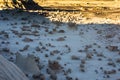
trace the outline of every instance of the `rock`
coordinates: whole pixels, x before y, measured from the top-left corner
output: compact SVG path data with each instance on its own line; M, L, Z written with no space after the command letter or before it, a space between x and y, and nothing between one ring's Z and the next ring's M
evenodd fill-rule
M0 80L29 80L25 75L16 65L11 62L10 62L0 55Z
M29 26L24 26L20 29L23 31L31 31L31 27Z
M33 77L33 79L38 80L45 80L45 76L42 74L35 74L31 77Z
M65 33L65 31L63 30L59 30L58 33Z
M24 51L29 49L27 48L31 47L29 45L25 45L25 47L19 51Z
M51 74L50 77L52 80L57 80L57 75L55 74Z
M24 17L20 19L24 21L28 20L28 18Z
M59 62L55 61L49 61L49 64L48 65L51 70L59 71L61 68L61 64L60 66Z
M37 51L41 51L40 47L38 46L34 49Z
M56 39L58 41L65 41L64 37L58 37L60 38Z
M33 39L31 39L26 37L22 40L25 42L33 42Z
M34 23L30 25L32 26L31 27L41 28L40 27L40 25L36 23Z
M107 72L105 69L104 74L115 74L116 72L117 71L113 69L108 71Z
M79 56L72 55L71 58L73 60L80 60Z
M27 57L23 56L19 53L17 53L16 56L16 63L19 68L24 71L25 74L36 74L40 73L39 67L38 66L36 62L35 61L35 57L32 55L28 55Z
M107 46L106 48L111 51L118 51L118 46Z

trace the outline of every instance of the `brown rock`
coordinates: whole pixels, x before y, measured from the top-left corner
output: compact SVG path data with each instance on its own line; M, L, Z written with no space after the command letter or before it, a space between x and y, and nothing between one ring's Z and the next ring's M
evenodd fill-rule
M61 65L56 61L49 61L49 65L48 63L49 68L53 70L57 70L57 71L61 69Z
M31 39L26 37L22 40L25 42L33 42L33 39Z
M110 51L118 51L118 46L107 46L106 48Z
M61 37L56 40L58 41L64 41L65 40L64 37Z

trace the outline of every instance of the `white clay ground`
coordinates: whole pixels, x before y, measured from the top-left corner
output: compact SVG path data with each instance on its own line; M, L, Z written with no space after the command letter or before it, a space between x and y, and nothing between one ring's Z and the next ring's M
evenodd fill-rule
M41 59L39 65L43 67L39 70L44 78L43 80L120 80L120 28L119 21L109 20L108 19L96 18L90 19L88 20L80 15L76 17L76 21L73 21L74 23L67 22L67 16L69 16L69 14L64 15L59 18L63 19L62 22L52 21L53 20L57 20L58 18L59 17L53 16L43 17L36 13L22 12L21 13L17 11L1 11L0 14L0 54L1 54L9 60L15 62L16 57L14 56L18 53L19 53L25 56L28 54L33 54L37 57ZM54 74L55 75L49 74L48 75L47 69L50 69ZM54 61L57 63L53 64L49 64L49 61ZM36 80L41 80L39 79L33 79ZM52 75L53 77L50 76Z

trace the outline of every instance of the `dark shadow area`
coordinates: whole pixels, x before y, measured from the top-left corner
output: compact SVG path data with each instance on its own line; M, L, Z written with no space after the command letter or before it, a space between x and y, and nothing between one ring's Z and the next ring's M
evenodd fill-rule
M28 0L28 1L21 0L22 5L24 6L26 10L40 10L44 8L40 7L37 3L32 0Z

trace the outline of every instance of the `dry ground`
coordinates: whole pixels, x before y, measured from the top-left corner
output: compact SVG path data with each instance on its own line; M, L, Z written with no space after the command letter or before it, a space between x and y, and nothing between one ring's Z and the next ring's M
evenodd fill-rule
M46 9L50 11L56 12L57 11L63 11L76 12L76 14L82 13L83 15L89 18L96 17L101 17L113 19L117 19L116 20L120 18L120 13L119 15L120 11L120 1L116 2L111 0L102 1L102 0L97 1L93 0L92 1L86 0L79 0L81 1L75 0L74 1L70 0L63 1L61 0L57 1L53 0L48 0L41 2L39 0L38 4Z

